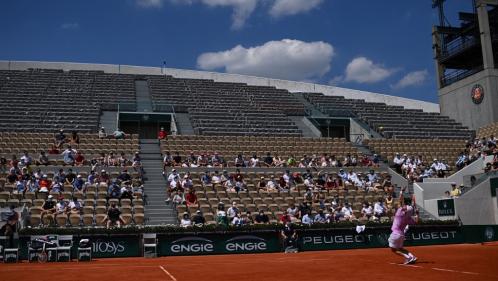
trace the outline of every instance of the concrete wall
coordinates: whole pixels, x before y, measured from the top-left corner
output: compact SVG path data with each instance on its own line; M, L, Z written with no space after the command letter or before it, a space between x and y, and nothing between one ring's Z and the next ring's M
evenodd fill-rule
M354 143L357 136L358 135L363 135L363 139L368 139L372 138L372 133L370 128L366 129L357 122L352 118L350 118L350 140Z
M498 217L496 205L496 197L491 197L490 180L488 179L469 191L465 193L462 197L455 199L455 211L460 218L463 224L476 225L496 224Z
M453 220L458 218L458 216L457 215L453 216L439 216L438 213L438 207L437 203L438 199L433 199L429 200L425 200L424 205L423 205L425 210L434 216L436 219L441 220ZM455 209L455 214L459 214L456 211Z
M486 164L493 161L493 156L488 156L485 158L481 158L475 161L466 167L446 178L428 178L424 179L424 183L429 184L429 183L438 182L455 183L458 185L465 184L464 179L465 177L469 176L483 173L483 170Z
M454 83L439 90L439 97L441 113L457 121L470 128L475 130L481 127L498 121L498 69L487 69ZM480 84L484 90L484 98L481 104L475 104L471 98L471 91L475 84Z
M110 73L135 74L144 74L158 75L165 74L180 78L210 79L220 82L237 82L260 86L274 86L277 88L289 90L291 92L315 92L322 93L333 96L343 96L347 98L363 99L369 102L382 102L391 105L397 105L412 109L421 109L428 112L439 112L439 105L434 103L381 94L356 90L317 84L284 80L266 78L243 75L179 69L154 67L129 66L125 65L91 64L79 63L49 62L13 61L0 61L0 69L9 70L24 70L30 68L41 68L71 70L101 70Z

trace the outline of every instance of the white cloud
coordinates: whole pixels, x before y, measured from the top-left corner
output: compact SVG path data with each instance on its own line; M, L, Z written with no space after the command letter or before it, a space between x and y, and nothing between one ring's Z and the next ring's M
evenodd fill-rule
M233 19L232 29L239 29L244 26L246 21L250 16L256 8L257 4L258 4L258 0L201 0L203 4L213 7L221 6L222 7L229 7L233 8L232 21Z
M136 0L136 3L140 6L148 8L151 7L156 7L154 8L160 7L162 6L164 1L162 0Z
M365 57L356 57L347 65L345 73L345 77L344 81L349 82L353 81L359 83L373 83L381 81L387 78L397 71L394 69L389 69L380 64L374 64L372 61Z
M429 74L427 70L422 70L418 71L414 71L407 74L399 81L395 84L390 87L394 89L399 89L411 86L415 86L420 85L424 83L428 77Z
M198 68L205 70L223 69L229 73L234 73L283 79L296 80L308 80L322 76L330 70L330 65L334 52L333 46L324 42L305 42L297 40L284 39L280 41L270 41L260 46L246 48L240 45L229 50L202 54L198 57L197 62Z
M275 2L272 6L269 12L273 17L277 17L293 15L306 12L311 10L319 6L324 0L275 0Z
M79 24L77 23L64 23L60 25L60 28L63 29L75 29L79 28Z

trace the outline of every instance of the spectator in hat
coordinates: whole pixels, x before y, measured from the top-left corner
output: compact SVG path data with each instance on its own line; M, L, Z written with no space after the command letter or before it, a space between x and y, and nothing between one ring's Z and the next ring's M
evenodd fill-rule
M107 135L104 127L102 127L99 129L98 136L100 139L104 139L107 138Z
M84 193L85 191L86 185L85 181L82 177L82 175L78 174L72 185L73 187L73 191L75 192Z
M164 129L164 127L161 127L158 133L158 139L163 140L161 139L166 139L167 137L167 133Z
M199 226L205 225L206 221L200 210L197 210L195 215L192 217L192 221L194 225Z
M183 215L183 216L180 222L180 226L183 227L188 227L192 226L192 222L190 218L190 216L186 211Z
M48 195L47 199L42 206L41 216L41 220L43 224L49 224L53 223L54 219L54 215L56 211L56 203L53 199L53 195Z
M60 129L59 132L54 135L54 144L57 148L61 148L63 144L67 142L65 134L63 129Z

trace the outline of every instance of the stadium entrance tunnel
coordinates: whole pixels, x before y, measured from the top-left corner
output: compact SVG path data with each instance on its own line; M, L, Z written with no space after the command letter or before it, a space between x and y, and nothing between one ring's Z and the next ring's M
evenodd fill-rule
M316 127L320 130L322 137L337 138L344 138L348 141L350 141L350 118L328 118L330 117L323 118L319 118L313 117L315 118L309 118Z
M139 138L146 139L157 139L157 134L161 127L169 133L171 132L172 124L174 119L171 113L132 112L121 112L118 116L118 120L119 128L128 134L138 134Z

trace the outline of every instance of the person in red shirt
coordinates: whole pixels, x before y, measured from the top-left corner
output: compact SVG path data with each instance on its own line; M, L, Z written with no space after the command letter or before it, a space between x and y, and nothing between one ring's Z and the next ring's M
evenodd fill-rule
M85 159L81 152L78 151L75 158L75 165L78 166L82 166L84 165L84 161Z
M167 137L167 133L164 129L164 127L161 127L160 131L158 133L158 139L165 139Z
M198 205L197 197L193 189L191 189L187 195L186 198L186 203L187 207L191 206Z
M284 213L280 218L280 222L285 225L287 222L291 222L292 221L291 216L286 212L288 211L284 211Z

